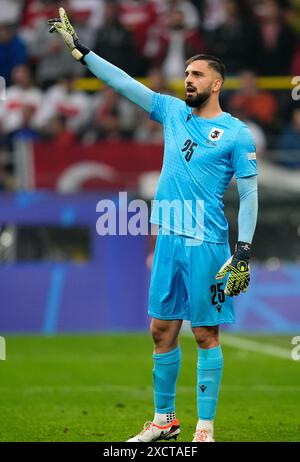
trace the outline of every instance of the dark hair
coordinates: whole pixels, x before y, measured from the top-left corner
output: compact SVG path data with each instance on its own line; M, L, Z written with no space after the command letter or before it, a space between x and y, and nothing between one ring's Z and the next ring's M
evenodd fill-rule
M199 54L190 58L186 61L186 65L188 65L197 60L207 61L208 65L222 76L223 81L225 80L225 76L226 70L224 63L218 58L214 56L206 54Z

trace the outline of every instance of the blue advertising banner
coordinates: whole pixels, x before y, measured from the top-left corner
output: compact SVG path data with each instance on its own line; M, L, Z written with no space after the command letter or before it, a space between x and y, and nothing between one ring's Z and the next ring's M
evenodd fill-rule
M81 262L56 262L46 261L8 262L0 264L0 292L1 296L0 319L0 333L15 332L33 332L51 334L63 332L139 331L148 329L150 321L147 314L148 293L150 272L146 262L150 247L148 236L98 236L96 229L96 223L99 215L96 210L97 202L105 196L93 193L88 193L62 196L54 193L39 192L0 196L1 224L30 225L45 226L54 225L66 228L74 226L88 226L91 247L89 260ZM250 290L246 294L242 294L235 300L236 316L236 323L225 330L238 331L267 332L300 332L300 266L295 264L284 264L274 271L259 265L252 265ZM109 198L117 203L117 196Z

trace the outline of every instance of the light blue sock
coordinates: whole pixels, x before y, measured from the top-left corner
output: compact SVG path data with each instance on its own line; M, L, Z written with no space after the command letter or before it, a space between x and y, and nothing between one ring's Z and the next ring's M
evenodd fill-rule
M221 345L217 346L217 347L209 349L204 349L198 348L197 380L197 406L199 419L204 420L213 420L215 416L218 397L222 375L223 365L223 358Z
M153 374L154 388L154 393L155 413L164 414L175 410L176 385L181 363L181 350L179 345L177 348L166 353L160 354L153 354L154 362Z

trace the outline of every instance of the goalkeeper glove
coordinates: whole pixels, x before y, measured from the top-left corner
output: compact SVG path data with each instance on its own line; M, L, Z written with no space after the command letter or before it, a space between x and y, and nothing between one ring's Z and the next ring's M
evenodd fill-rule
M80 61L84 64L83 58L91 51L88 48L81 44L77 35L75 31L68 18L64 8L59 8L59 12L60 18L50 19L49 18L48 23L51 27L49 31L51 33L55 32L59 33L62 37L65 43L71 51L73 57L78 61Z
M251 248L250 244L243 242L238 242L234 253L230 259L223 265L216 276L216 279L223 279L229 272L229 275L226 286L224 291L226 295L230 296L234 296L239 295L240 292L246 292L248 288L250 281L250 266L249 262L250 258L250 252Z

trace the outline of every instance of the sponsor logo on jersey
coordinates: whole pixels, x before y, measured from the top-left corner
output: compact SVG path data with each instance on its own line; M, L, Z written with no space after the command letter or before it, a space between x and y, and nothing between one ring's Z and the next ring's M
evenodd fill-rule
M224 130L217 128L213 127L209 135L209 139L213 141L218 141L222 136L224 132Z
M248 160L255 160L256 158L256 152L251 152L253 153L248 153Z

